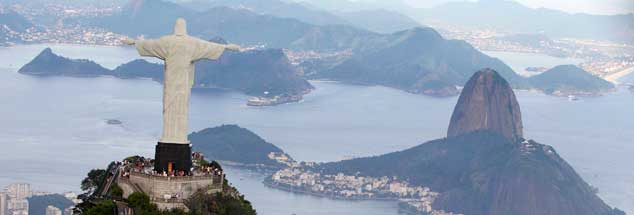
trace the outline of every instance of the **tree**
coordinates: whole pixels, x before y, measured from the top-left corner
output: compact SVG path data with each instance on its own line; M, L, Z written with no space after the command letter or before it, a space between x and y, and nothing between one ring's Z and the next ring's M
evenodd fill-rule
M112 197L112 198L119 199L123 198L123 193L124 193L122 189L119 185L115 183L115 185L114 183L110 189L110 193Z
M111 200L105 200L98 203L94 206L88 209L84 214L85 215L110 215L115 214L116 210L116 206L114 202Z
M143 211L150 210L154 207L150 201L150 197L146 194L141 192L133 192L128 198L128 200L129 206L135 210L135 212L140 211L138 212Z
M187 207L190 209L191 214L202 215L256 215L256 211L252 207L250 202L245 200L243 196L239 195L233 195L226 193L222 193L208 194L205 192L199 191L190 197L186 202Z
M106 170L100 169L92 169L88 174L86 178L82 180L81 185L81 189L88 195L92 194L101 184L103 180L106 175Z

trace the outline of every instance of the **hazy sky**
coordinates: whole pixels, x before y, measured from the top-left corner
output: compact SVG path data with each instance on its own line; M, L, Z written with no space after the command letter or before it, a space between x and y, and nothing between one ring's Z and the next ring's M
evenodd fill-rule
M518 2L530 7L536 8L541 7L561 10L573 13L581 12L595 14L605 14L628 13L634 13L634 0L515 0ZM422 7L428 7L432 4L436 4L442 2L453 1L451 0L404 0L413 6Z

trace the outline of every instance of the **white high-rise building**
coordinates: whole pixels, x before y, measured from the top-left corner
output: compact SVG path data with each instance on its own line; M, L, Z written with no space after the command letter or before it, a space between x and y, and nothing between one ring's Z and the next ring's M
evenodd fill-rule
M28 208L29 206L27 198L31 197L32 195L31 189L31 185L26 183L17 183L9 185L5 189L5 190L9 198L8 204L8 208L12 215L28 215Z
M46 209L46 213L44 214L49 215L62 215L62 211L58 208L51 205L49 205Z
M63 215L73 215L73 212L74 206L72 206L67 208L66 208L63 213Z
M0 192L0 215L9 215L8 203L9 201L7 193L3 192Z
M16 183L14 184L8 185L6 189L10 198L12 199L19 200L23 200L28 198L32 196L31 187L31 185L26 183Z

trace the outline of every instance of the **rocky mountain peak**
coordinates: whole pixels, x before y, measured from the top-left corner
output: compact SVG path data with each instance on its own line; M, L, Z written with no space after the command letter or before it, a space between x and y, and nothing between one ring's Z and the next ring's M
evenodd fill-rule
M447 136L452 137L480 130L488 130L496 132L514 142L519 142L523 136L523 129L520 108L513 91L508 82L495 71L490 69L483 69L472 76L465 86L462 92L452 115Z

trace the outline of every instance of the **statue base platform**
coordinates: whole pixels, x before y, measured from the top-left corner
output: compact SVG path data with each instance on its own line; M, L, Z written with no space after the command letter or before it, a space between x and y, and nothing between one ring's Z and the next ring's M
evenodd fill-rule
M171 177L165 176L149 175L138 172L130 172L128 177L118 177L117 183L123 191L123 197L128 198L133 192L143 192L149 196L151 202L157 205L160 210L169 210L177 208L187 211L189 210L186 205L186 201L194 194L200 190L209 194L222 192L223 183L224 179L224 175L187 176Z
M156 147L154 169L159 173L165 172L169 172L170 168L173 172L183 171L187 174L191 173L190 172L192 167L192 152L190 144L185 144L165 143L159 142Z

